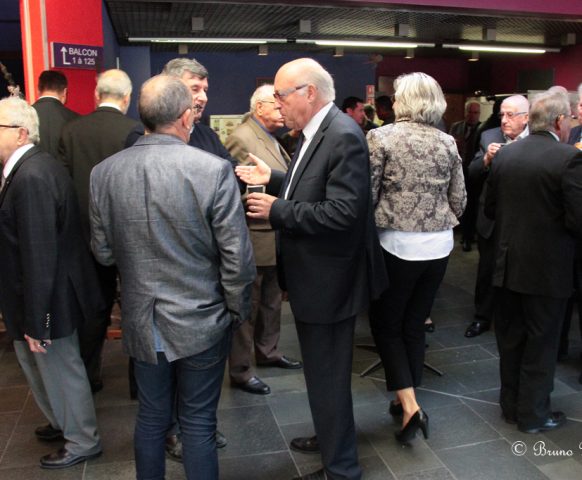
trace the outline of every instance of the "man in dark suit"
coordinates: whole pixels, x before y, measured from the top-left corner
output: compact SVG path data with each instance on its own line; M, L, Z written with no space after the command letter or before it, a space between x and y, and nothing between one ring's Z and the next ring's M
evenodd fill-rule
M463 170L467 195L467 206L460 220L462 235L463 251L472 251L471 245L473 241L477 214L478 200L478 195L475 189L471 188L468 172L468 168L475 155L475 138L477 130L480 124L480 102L476 99L470 99L465 102L465 119L452 124L448 133L456 140L458 150L462 160Z
M95 91L96 110L90 114L76 119L63 128L60 145L60 155L71 174L78 196L84 237L88 243L90 238L89 215L89 181L91 170L104 159L118 152L124 148L127 136L138 122L127 117L126 113L129 106L132 87L131 81L125 72L114 69L103 72L99 77ZM104 266L96 263L102 290L108 307L99 328L93 331L80 331L81 350L93 391L98 391L102 388L101 371L101 352L116 293L116 282L117 272L115 266Z
M504 100L500 110L501 126L484 132L481 136L480 143L480 149L469 166L469 176L471 184L474 189L481 190L477 214L476 228L479 254L479 260L474 298L475 308L474 320L465 331L465 337L471 338L479 335L489 329L493 319L494 307L494 290L492 286L492 277L494 261L494 247L492 235L494 227L494 222L486 217L483 211L486 188L484 184L495 156L503 146L528 135L528 117L529 103L527 99L520 95L515 95Z
M33 104L39 118L40 139L38 147L51 154L54 158L58 158L58 154L59 142L64 125L78 116L78 114L69 109L64 105L67 99L68 87L67 79L64 74L58 71L50 70L41 72L38 82L39 99Z
M519 430L528 433L536 433L557 428L566 421L563 412L552 412L550 406L550 394L552 390L559 336L567 302L572 290L572 270L575 241L573 235L582 236L582 152L561 142L566 142L570 131L570 109L567 98L561 93L547 92L535 97L530 112L531 135L523 140L507 147L497 154L487 181L488 187L484 213L495 222L495 258L493 284L499 290L496 299L496 335L500 357L501 392L500 403L503 415L509 423L517 423Z
M250 219L247 220L258 275L253 284L251 318L234 332L229 362L229 374L232 385L253 394L270 394L270 387L254 374L251 360L253 347L257 365L268 366L290 369L302 368L302 362L283 356L278 345L280 336L282 295L277 279L275 233L268 221ZM233 156L242 164L248 164L248 156L251 152L267 163L271 169L286 172L290 159L274 135L284 124L280 111L275 105L273 85L262 85L255 90L250 100L250 114L244 123L239 125L226 140L225 145Z
M37 113L24 101L14 97L0 101L0 160L4 167L0 197L0 306L9 335L14 341L14 350L38 405L50 424L36 429L35 434L41 440L65 439L64 447L52 454L43 456L40 461L41 467L51 469L65 468L102 454L89 382L80 356L77 330L83 323L90 324L98 321L98 311L103 308L96 276L87 245L82 239L76 195L70 178L62 164L34 145L39 139Z
M371 205L369 159L367 144L360 127L333 105L335 93L332 77L315 60L304 58L282 65L275 77L275 98L288 127L302 131L302 138L286 176L267 167L262 161L254 167L236 167L242 178L249 183L268 183L268 192L279 192L279 198L264 193L251 193L248 197L248 215L252 218L268 219L278 234L279 257L277 262L281 287L287 291L294 316L303 359L307 391L317 438L295 439L292 443L301 450L321 451L324 468L299 479L361 479L361 470L358 462L351 392L352 345L356 315L368 307L369 299L382 291L387 285Z

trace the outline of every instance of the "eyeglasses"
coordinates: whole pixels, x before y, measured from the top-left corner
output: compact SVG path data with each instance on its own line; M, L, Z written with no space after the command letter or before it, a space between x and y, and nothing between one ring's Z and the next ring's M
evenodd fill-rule
M505 116L510 120L517 116L526 114L529 112L505 112L503 113L499 113L498 116L501 119L505 118L503 117Z
M0 124L0 128L22 128L21 126L15 125L6 125Z
M308 84L304 84L302 85L288 88L281 91L275 90L274 95L273 95L276 100L279 101L291 94L299 90L308 86Z

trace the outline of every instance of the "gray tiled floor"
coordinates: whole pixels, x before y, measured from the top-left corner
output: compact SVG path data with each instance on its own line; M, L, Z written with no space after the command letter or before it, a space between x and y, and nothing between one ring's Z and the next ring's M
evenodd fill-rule
M353 393L360 457L365 480L405 480L536 479L573 480L582 478L582 386L578 382L581 346L577 330L571 334L570 359L557 367L553 406L568 413L569 421L564 428L542 435L525 435L501 420L497 400L499 387L497 351L493 332L489 332L475 339L467 339L462 335L473 313L472 298L477 252L463 253L457 248L451 258L446 277L437 297L432 315L437 325L436 332L428 336L427 362L445 372L442 378L427 371L417 397L430 417L430 436L427 441L419 436L411 447L403 448L396 444L393 434L400 427L387 413L387 397L381 369L364 379L357 374L375 360L375 354L361 349L354 349ZM46 471L38 468L38 458L57 446L42 443L34 437L34 427L45 423L30 394L7 339L0 333L0 480L69 480L124 480L134 478L132 434L137 404L129 399L127 381L127 360L121 350L119 341L107 341L103 371L105 387L95 398L100 430L104 444L104 455L95 460L63 471ZM299 473L307 473L320 467L319 455L300 455L287 449L293 436L312 434L311 419L302 372L263 368L257 373L273 388L270 396L255 396L233 389L225 382L219 408L219 427L227 436L228 446L219 452L220 478L224 480L287 480ZM283 322L281 345L286 354L297 357L299 352L292 318L286 306ZM371 343L367 320L362 317L356 328L356 343ZM185 479L180 463L168 462L166 479L171 480ZM524 442L528 452L521 456L511 453L514 442ZM559 454L536 455L536 442Z

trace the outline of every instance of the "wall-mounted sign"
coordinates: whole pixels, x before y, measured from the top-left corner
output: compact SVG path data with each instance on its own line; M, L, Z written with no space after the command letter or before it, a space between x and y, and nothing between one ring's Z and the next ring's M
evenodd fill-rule
M96 69L103 64L103 48L94 46L81 45L52 42L52 66L56 68Z

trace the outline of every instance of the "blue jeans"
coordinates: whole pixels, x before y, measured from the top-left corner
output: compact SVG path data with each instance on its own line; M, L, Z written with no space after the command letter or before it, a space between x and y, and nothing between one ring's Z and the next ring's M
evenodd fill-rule
M216 414L223 378L226 358L229 352L231 336L229 327L221 341L204 352L169 363L163 352L158 352L158 365L151 364L135 359L135 377L138 389L139 406L134 436L134 444L137 476L137 480L163 480L165 473L165 437L172 424L172 413L177 391L178 403L178 416L182 435L184 468L188 480L218 480L218 463L215 438L216 424Z

